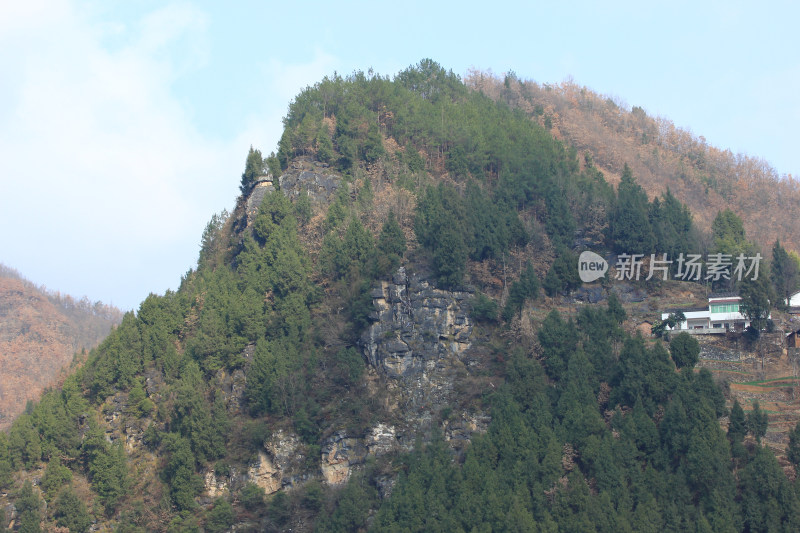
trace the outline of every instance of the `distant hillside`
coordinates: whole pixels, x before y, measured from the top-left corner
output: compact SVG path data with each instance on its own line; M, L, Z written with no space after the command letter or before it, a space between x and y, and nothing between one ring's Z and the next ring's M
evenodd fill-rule
M763 159L737 154L709 145L704 137L678 127L668 119L648 116L640 106L629 109L617 99L604 96L569 81L558 84L539 84L533 81L521 81L512 74L504 77L473 70L465 80L466 85L498 101L502 101L522 110L535 121L548 128L554 136L575 147L581 155L589 153L595 165L603 171L610 182L617 183L625 162L630 166L637 181L652 198L669 189L682 202L688 205L699 228L708 232L717 213L728 207L742 217L748 235L765 250L777 239L796 250L800 247L800 183L791 175L781 176Z
M109 333L112 325L120 322L122 314L118 309L99 302L92 304L85 298L77 301L71 297L49 292L26 280L13 269L0 265L0 430L7 428L15 416L23 411L28 400L37 399L45 388L56 381L61 370L69 365L75 353L93 348Z

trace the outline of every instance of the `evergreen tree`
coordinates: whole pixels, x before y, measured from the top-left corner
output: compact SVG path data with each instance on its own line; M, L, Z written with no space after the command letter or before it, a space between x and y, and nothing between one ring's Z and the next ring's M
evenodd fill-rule
M765 276L760 276L755 280L751 279L746 279L741 282L739 291L741 297L740 312L750 320L750 330L757 339L761 330L766 327L768 318L770 314L771 302L773 299L771 292L771 288Z
M570 322L564 322L559 313L555 309L547 315L538 333L539 342L542 348L545 369L550 377L558 382L565 374L570 356L577 344L574 323Z
M799 421L789 435L789 442L787 450L787 459L794 465L796 469L800 466L800 423Z
M30 469L42 459L42 452L41 439L33 424L30 414L22 414L17 419L12 426L8 435L8 451L9 457L12 467L16 469L23 468Z
M503 310L503 319L509 321L518 313L522 310L525 300L538 298L539 290L539 282L538 277L530 262L526 262L526 266L521 273L519 280L512 283L509 293L509 297Z
M456 227L445 226L441 231L434 249L432 259L432 265L442 286L449 288L457 287L462 281L466 270L467 250L462 233Z
M788 306L788 301L790 297L797 289L800 285L800 271L797 264L794 260L781 245L779 240L776 240L772 249L772 261L770 264L770 280L776 295L776 307L784 309Z
M570 250L565 247L560 247L557 251L557 255L545 278L544 287L547 294L552 297L560 293L569 293L581 286L581 281L578 272L578 258Z
M234 513L232 505L226 500L219 498L214 501L212 508L207 513L205 525L205 531L209 533L221 533L228 530L233 525L234 519Z
M753 246L747 241L743 223L740 217L730 209L725 209L717 214L712 224L712 230L714 246L714 252L730 255L734 258L739 254L748 252Z
M662 196L660 200L656 197L650 205L650 221L656 240L655 253L666 253L668 258L676 258L682 253L687 254L697 249L697 238L694 231L691 213L686 205L681 203L668 189Z
M162 473L164 480L168 485L171 498L178 510L192 510L195 506L194 497L199 493L203 486L203 479L195 473L195 459L188 440L176 434L171 433L164 436L165 447L169 458L166 466Z
M17 496L15 504L19 517L19 527L18 531L22 533L38 533L42 531L40 525L42 518L41 512L42 502L38 495L35 493L30 481L25 481Z
M747 432L747 428L744 411L743 410L737 399L735 399L730 414L728 432L728 437L731 443L741 442Z
M623 323L627 319L627 314L615 292L611 292L608 297L607 306L609 315L611 316L618 325Z
M125 452L120 443L111 445L105 442L92 452L92 458L89 464L89 473L92 486L109 514L114 510L127 491L129 483Z
M256 182L257 177L263 175L265 170L265 165L260 150L254 150L251 145L246 161L245 168L241 178L240 190L242 194L248 194Z
M757 446L753 457L740 474L741 509L744 525L744 531L797 531L800 527L800 504L787 479L774 456L768 449Z
M683 332L672 338L669 345L671 356L675 364L679 369L686 367L690 369L694 367L699 360L700 348L698 341L692 336L685 332Z
M648 201L647 196L643 189L636 183L631 170L626 163L623 171L618 189L617 199L609 219L610 235L615 251L619 253L638 254L648 254L652 252L656 243L648 215Z
M747 415L746 425L749 432L760 442L761 437L765 436L768 428L768 417L767 413L761 410L757 399L753 404L752 410Z
M89 528L92 522L92 518L87 511L85 504L79 499L72 488L68 487L60 492L55 502L55 508L54 517L58 526L68 528L71 533L85 533Z
M460 284L466 269L466 262L469 249L465 240L466 230L463 200L452 187L440 183L439 187L428 187L417 203L414 225L415 232L422 247L430 251L433 270L440 283L448 288Z
M65 484L72 480L72 473L70 469L60 464L60 461L51 461L47 466L45 473L40 483L42 489L46 500L51 501Z
M394 271L400 264L406 250L406 240L402 229L393 211L390 211L388 216L381 229L376 246L379 271L383 273L389 273Z
M12 465L9 453L8 440L7 434L4 432L0 432L0 489L6 488L11 482Z

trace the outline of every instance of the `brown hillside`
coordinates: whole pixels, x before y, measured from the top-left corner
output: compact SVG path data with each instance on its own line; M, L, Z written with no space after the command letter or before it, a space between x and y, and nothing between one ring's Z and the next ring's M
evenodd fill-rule
M100 304L88 305L88 301L76 301L69 297L44 292L18 276L15 272L3 267L0 271L0 430L6 429L15 417L23 411L28 400L38 399L43 389L57 382L60 372L71 363L76 352L96 346L108 334L113 323L118 323L121 317L119 310Z
M748 237L767 251L776 238L795 250L800 249L800 183L790 175L781 176L764 160L733 153L709 145L703 137L677 127L667 119L650 117L641 108L634 106L630 111L616 99L605 97L569 81L552 85L520 80L512 75L501 78L489 73L473 71L465 79L467 86L521 109L533 119L551 129L553 134L578 150L579 154L590 153L595 165L602 169L610 182L615 183L625 163L629 164L637 180L652 198L669 188L676 197L689 206L700 229L707 233L715 216L721 209L730 208L742 217Z

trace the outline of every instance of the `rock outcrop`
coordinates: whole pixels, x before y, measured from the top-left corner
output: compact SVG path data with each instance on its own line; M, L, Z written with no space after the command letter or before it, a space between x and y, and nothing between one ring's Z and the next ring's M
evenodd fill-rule
M259 209L265 195L275 191L273 180L271 175L259 176L251 191L247 197L245 205L246 221L246 226L249 227L253 222L259 211Z
M327 164L316 162L311 163L298 161L278 178L281 191L293 202L302 194L308 195L312 203L328 205L333 200L341 182L341 177L326 171L328 167Z
M264 445L264 449L258 452L257 459L249 465L247 473L247 480L264 489L266 494L271 494L283 488L292 486L309 477L305 467L306 461L305 448L298 437L292 433L278 429Z
M372 291L374 310L371 316L373 323L363 335L361 340L365 356L369 364L383 374L390 377L413 377L425 371L434 369L441 361L460 354L471 346L472 325L467 314L466 300L473 295L467 291L447 291L435 288L415 274L407 275L402 266L395 274L391 282L383 282Z

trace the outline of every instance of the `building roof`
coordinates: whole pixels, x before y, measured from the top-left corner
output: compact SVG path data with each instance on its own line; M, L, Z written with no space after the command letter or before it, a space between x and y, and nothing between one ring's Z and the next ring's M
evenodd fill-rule
M678 308L667 309L663 312L669 313L684 312L682 313L691 312L708 311L709 307L707 306L700 307Z
M724 292L720 292L712 293L708 296L709 300L713 299L722 298L729 298L740 297L739 293L734 291L726 291Z

